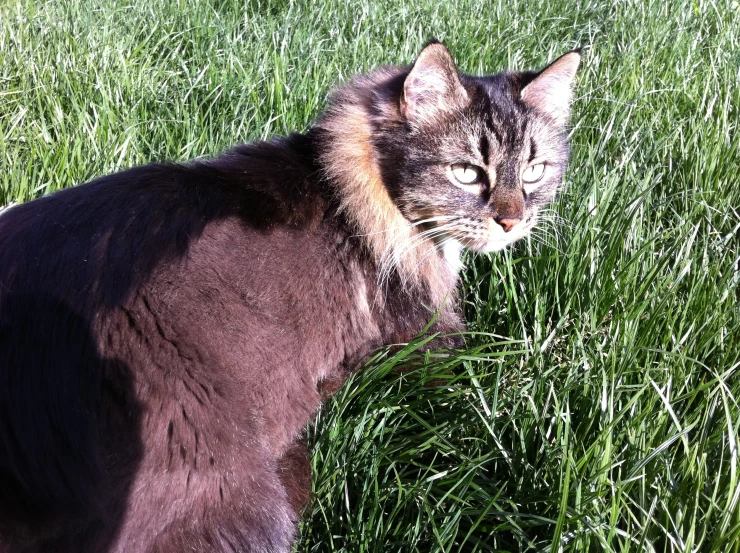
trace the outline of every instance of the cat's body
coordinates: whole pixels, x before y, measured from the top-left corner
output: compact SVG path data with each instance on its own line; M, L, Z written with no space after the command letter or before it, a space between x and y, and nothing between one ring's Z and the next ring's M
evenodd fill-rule
M429 168L398 144L405 131L423 139L425 109L435 112L409 87L416 74L400 68L383 71L340 92L319 124L305 135L239 147L211 161L135 168L13 208L0 216L0 552L290 552L300 508L308 496L308 466L301 434L323 399L376 347L411 340L439 309L435 330L452 333L463 328L455 292L462 234L439 240L434 222L451 220L432 204L423 206L401 186L412 170L418 175ZM517 97L536 74L518 74L476 79L464 77L466 102L509 94L510 109L533 110ZM515 202L501 183L488 189L487 206L502 193L494 218L503 229L516 232ZM551 148L559 164L551 179L559 182L568 152L562 139ZM434 44L424 51L444 58L443 46ZM467 196L446 199L461 210ZM415 65L416 73L440 60Z
M127 489L127 493L109 495L114 504L96 506L95 514L114 529L122 507L114 503L130 498L145 516L129 517L117 530L123 551L137 551L131 544L147 544L172 522L199 533L195 521L212 516L213 527L236 544L255 534L255 528L281 521L273 540L287 548L296 516L279 481L294 478L293 469L280 477L280 460L298 438L321 401L322 380L333 386L369 352L383 344L411 339L431 317L423 297L404 294L382 301L374 270L358 239L336 213L336 203L321 190L308 158L301 151L306 139L296 138L273 144L246 146L207 164L139 168L86 185L19 207L0 220L3 285L14 292L2 296L2 338L13 342L12 360L4 347L2 360L11 372L28 371L71 354L68 340L49 353L46 334L60 331L84 337L85 343L75 344L91 361L63 372L50 367L42 379L24 380L25 388L8 387L3 417L30 446L27 454L6 443L3 450L42 470L50 456L67 451L74 462L48 466L28 484L43 501L48 489L60 488L59 499L83 510L107 489ZM107 380L100 397L88 393L79 408L92 414L105 405L127 406L112 428L107 418L57 426L41 412L47 397L55 397L55 408L64 409L79 402L79 389L100 378ZM89 532L65 538L67 546L56 544L48 551L85 551ZM276 178L268 192L258 192L249 172L256 167ZM224 500L231 510L239 502L251 507L237 517L218 512ZM115 442L96 453L96 447L112 436ZM18 525L5 526L1 533L12 537ZM90 490L76 490L77 482L87 479ZM290 186L276 187L288 171ZM127 466L122 479L112 467ZM120 259L132 260L134 265L118 266ZM167 550L187 551L185 544Z

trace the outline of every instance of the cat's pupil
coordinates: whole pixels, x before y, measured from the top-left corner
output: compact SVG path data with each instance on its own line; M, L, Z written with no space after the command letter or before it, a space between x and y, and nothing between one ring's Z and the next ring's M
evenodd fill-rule
M527 168L522 175L522 180L526 183L535 183L542 179L544 175L545 170L545 166L544 162L539 164L533 165Z
M467 164L457 164L452 166L452 172L455 178L462 184L472 184L480 180L480 170L474 166Z

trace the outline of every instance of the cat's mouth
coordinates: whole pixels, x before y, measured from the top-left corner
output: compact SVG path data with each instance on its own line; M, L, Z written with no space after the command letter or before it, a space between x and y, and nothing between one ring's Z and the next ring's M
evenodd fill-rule
M441 232L437 235L439 241L454 240L460 243L463 247L482 253L490 253L502 250L513 243L527 236L536 224L536 214L531 213L526 215L522 221L507 230L492 218L488 217L481 221L477 221L466 218L460 218L438 226Z
M484 253L488 253L502 250L513 243L525 237L533 228L535 223L533 215L527 215L523 220L507 231L490 217L487 221L487 230L483 246L475 249Z

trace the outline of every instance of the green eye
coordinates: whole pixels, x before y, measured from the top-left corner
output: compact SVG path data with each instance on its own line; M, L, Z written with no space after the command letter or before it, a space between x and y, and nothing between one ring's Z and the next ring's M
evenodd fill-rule
M464 185L474 184L481 181L482 174L482 170L478 167L468 164L456 164L449 167L450 168L452 175L457 182Z
M539 181L543 178L545 171L545 163L538 163L540 164L533 165L526 168L522 174L522 181L526 183L535 183Z

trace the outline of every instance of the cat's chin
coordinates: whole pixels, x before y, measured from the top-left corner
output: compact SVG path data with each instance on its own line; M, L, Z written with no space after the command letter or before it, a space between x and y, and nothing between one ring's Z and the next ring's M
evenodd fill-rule
M497 238L491 239L480 248L474 248L481 253L491 253L503 250L518 241L527 236L528 231L524 231L514 236L507 235L503 238Z
M514 241L491 240L482 246L475 249L481 253L492 253L497 252L503 250L510 245L514 243Z
M479 253L493 253L504 249L512 242L507 240L498 238L492 238L486 241L479 240L470 244L471 249Z

